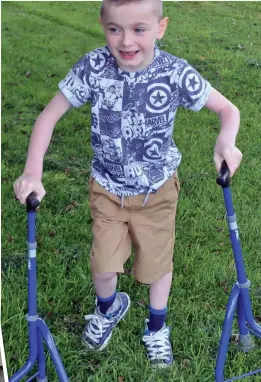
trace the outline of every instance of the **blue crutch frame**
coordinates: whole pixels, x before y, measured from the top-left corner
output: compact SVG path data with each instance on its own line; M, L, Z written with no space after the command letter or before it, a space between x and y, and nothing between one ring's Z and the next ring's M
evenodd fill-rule
M253 337L251 337L250 333L261 339L261 327L256 321L253 315L249 291L250 282L247 278L244 263L239 235L239 231L234 210L231 191L230 188L230 173L226 162L223 161L217 182L222 188L226 210L228 227L229 227L230 235L236 268L237 276L237 281L232 288L226 309L225 317L219 347L215 371L215 382L228 382L240 379L261 373L261 368L226 380L224 378L224 369L226 360L226 356L230 339L234 317L237 312L237 318L239 330L239 344L242 351L247 352L253 349L254 347Z
M57 349L54 340L46 323L37 315L37 286L36 263L36 249L37 245L36 240L36 211L40 203L37 199L35 193L31 193L27 198L26 201L28 216L28 314L25 316L28 322L29 340L29 357L27 361L15 374L10 377L9 382L17 382L28 376L28 374L34 367L37 363L37 372L28 378L26 382L36 380L39 382L47 382L45 353L43 343L45 343L49 352L57 374L60 382L68 382L69 380Z

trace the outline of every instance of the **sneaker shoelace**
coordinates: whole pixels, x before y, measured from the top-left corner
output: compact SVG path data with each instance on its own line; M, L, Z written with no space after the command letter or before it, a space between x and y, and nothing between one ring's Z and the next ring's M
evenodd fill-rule
M170 357L170 347L168 343L169 341L169 332L168 328L165 328L160 331L152 335L145 335L143 336L143 340L148 351L149 355L149 357L152 361L157 360L163 360Z
M85 318L86 321L90 321L85 331L86 335L90 338L96 343L99 343L99 341L105 331L113 322L113 317L111 318L104 317L97 313L98 314L94 314L86 315Z

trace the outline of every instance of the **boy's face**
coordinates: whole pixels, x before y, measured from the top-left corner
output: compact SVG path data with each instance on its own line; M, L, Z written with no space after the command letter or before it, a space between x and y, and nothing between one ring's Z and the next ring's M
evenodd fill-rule
M154 55L154 48L156 40L162 38L165 32L168 22L168 18L159 20L153 8L153 0L137 3L133 3L117 6L107 3L103 17L101 21L104 29L107 44L112 54L115 58L119 67L123 70L129 72L134 72L139 71L145 68L152 62Z

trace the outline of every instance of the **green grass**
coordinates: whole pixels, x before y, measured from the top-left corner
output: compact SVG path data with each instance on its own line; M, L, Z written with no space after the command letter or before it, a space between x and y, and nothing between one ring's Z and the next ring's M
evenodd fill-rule
M224 213L222 193L215 183L216 175L212 158L213 148L219 127L217 117L206 110L196 113L180 110L176 121L175 140L184 157L179 172L182 187L177 216L177 229L174 279L169 303L168 322L172 327L172 339L177 363L170 370L153 372L146 361L141 342L144 320L147 314L148 289L126 274L120 277L119 288L129 293L132 301L131 311L117 329L108 348L102 353L87 352L81 345L81 335L84 325L84 315L93 312L94 295L88 259L91 243L91 221L88 197L88 184L91 155L90 140L90 107L70 111L57 126L45 160L44 183L47 193L37 217L38 235L38 288L39 314L45 319L53 334L72 382L155 382L166 381L189 382L206 382L214 380L215 359L229 291L235 279L235 273ZM65 76L72 65L87 51L105 45L98 19L99 2L2 2L2 258L2 326L9 376L27 360L28 342L25 314L27 310L26 297L26 210L14 200L12 185L23 169L30 132L35 119L57 90L57 83ZM241 109L241 128L237 143L244 155L243 163L232 183L235 208L237 213L248 276L252 282L251 292L255 317L261 322L261 218L260 195L261 173L260 115L261 83L261 10L259 2L166 2L165 10L171 21L161 47L171 53L185 58L194 66L221 92ZM257 342L257 349L248 356L238 352L235 345L231 345L226 373L230 376L260 367L261 345ZM58 381L48 358L49 381ZM261 381L260 375L244 381ZM132 259L125 267L131 268Z

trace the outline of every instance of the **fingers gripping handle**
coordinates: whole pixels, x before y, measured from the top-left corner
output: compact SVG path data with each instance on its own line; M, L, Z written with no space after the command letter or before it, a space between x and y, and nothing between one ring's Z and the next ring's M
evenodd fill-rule
M37 208L40 205L40 201L36 198L36 196L35 192L31 192L26 199L27 211L30 212L35 212Z
M216 180L217 184L221 186L222 188L226 188L230 187L230 172L227 164L225 160L224 160L221 165L221 166L220 170L219 175Z

